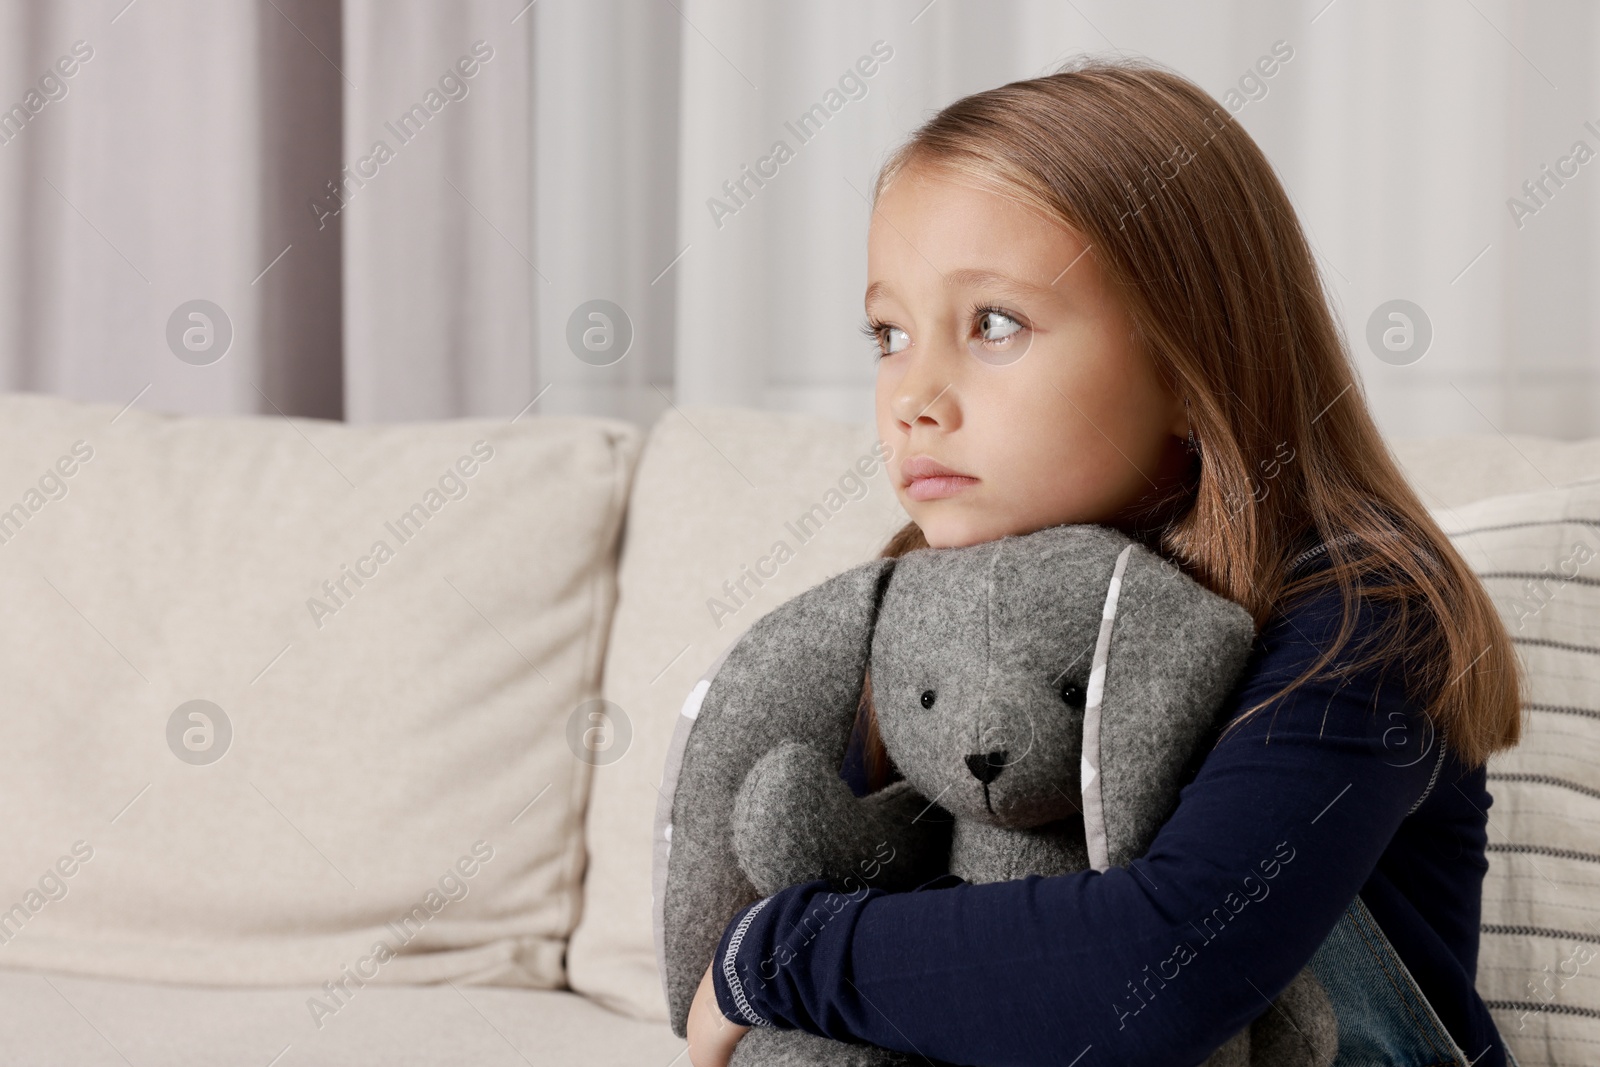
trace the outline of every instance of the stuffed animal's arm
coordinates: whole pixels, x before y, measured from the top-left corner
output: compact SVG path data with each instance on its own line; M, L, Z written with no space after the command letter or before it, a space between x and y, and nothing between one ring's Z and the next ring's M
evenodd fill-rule
M858 799L820 750L796 741L785 741L766 753L747 774L733 808L733 840L741 867L759 892L767 896L787 886L825 877L849 893L868 886L892 892L910 889L947 870L950 834L949 815L931 805L903 780Z

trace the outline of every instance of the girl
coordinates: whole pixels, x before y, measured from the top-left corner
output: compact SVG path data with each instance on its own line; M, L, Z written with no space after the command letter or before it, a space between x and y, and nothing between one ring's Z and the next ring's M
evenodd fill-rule
M972 544L1070 522L1119 527L1253 613L1260 633L1248 668L1221 714L1225 727L1147 854L1126 867L976 886L947 876L906 894L874 889L845 906L772 977L756 972L831 887L821 880L790 887L735 914L691 1008L687 1033L694 1067L721 1067L748 1026L782 1027L899 1050L924 1060L970 1064L1197 1064L1263 1011L1324 944L1346 946L1329 996L1340 1023L1341 1062L1514 1064L1474 986L1486 830L1485 758L1519 740L1519 675L1509 639L1488 596L1404 480L1374 425L1290 201L1257 145L1208 94L1173 72L1144 62L1091 62L961 99L927 122L886 164L876 185L868 243L867 329L877 345L876 419L898 495L911 519L883 554ZM893 779L875 731L869 680L844 774L859 795ZM1243 908L1238 886L1271 863L1270 896ZM1224 905L1225 931L1200 927Z

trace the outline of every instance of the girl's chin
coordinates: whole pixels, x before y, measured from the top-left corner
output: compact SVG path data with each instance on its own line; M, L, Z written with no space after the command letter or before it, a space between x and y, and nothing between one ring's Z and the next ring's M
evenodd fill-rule
M931 520L918 523L929 546L935 548L950 548L965 547L997 539L1004 534L998 533L991 533L962 524Z

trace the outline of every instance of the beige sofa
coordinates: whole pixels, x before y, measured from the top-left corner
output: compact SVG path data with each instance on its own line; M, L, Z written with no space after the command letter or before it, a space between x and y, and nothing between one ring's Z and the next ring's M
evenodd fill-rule
M548 417L361 428L299 420L174 418L31 396L0 396L0 700L0 802L0 1062L36 1064L683 1064L684 1045L668 1031L652 942L650 837L662 762L682 702L702 671L759 616L800 591L874 554L904 519L875 454L872 428L747 409L670 409L647 434L616 420ZM1600 869L1600 564L1571 563L1575 540L1599 545L1600 443L1491 437L1395 443L1412 478L1501 601L1534 676L1526 744L1496 762L1480 985L1524 1065L1589 1063L1600 1039L1600 961L1593 961Z

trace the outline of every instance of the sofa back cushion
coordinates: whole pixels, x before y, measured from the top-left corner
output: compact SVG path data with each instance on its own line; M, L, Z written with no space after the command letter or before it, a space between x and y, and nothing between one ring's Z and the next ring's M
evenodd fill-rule
M0 964L123 978L210 984L341 984L322 1009L335 1014L364 982L463 980L550 987L564 982L562 951L576 919L582 871L581 821L589 770L568 740L598 690L627 484L642 434L622 421L560 418L359 427L285 418L179 418L29 396L0 396L0 711L0 873Z
M1440 515L1448 515L1447 509L1496 496L1567 485L1600 476L1600 437L1571 441L1535 436L1486 434L1398 439L1390 443L1392 451L1424 503Z

